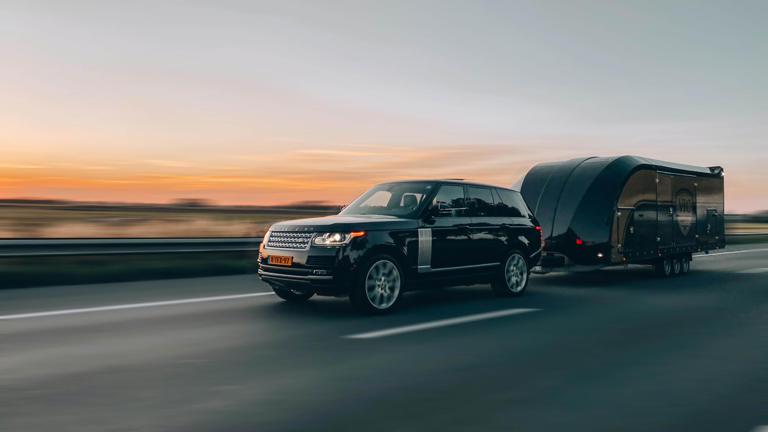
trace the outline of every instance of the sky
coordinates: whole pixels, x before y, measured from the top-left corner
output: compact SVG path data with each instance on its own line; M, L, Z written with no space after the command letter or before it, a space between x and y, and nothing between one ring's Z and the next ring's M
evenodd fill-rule
M273 1L145 2L0 0L0 197L37 197L103 201L166 202L179 198L203 198L222 204L279 204L311 200L345 204L376 182L396 179L449 177L509 186L536 163L582 156L632 154L702 166L722 165L726 172L726 211L743 212L768 209L768 1L686 1Z

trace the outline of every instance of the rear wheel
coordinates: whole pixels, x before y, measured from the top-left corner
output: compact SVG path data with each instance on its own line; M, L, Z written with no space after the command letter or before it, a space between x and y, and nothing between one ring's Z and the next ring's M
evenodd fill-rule
M284 288L272 287L276 295L281 298L289 302L295 303L299 303L304 302L310 298L315 294L311 291L306 292Z
M517 251L512 251L502 263L502 267L493 280L491 284L492 289L495 295L503 297L515 296L519 296L523 294L527 286L529 277L529 270L527 262L521 253Z
M384 313L392 310L400 299L404 280L403 274L396 260L388 255L379 255L373 257L368 261L366 266L362 267L350 294L350 300L357 310L368 314Z

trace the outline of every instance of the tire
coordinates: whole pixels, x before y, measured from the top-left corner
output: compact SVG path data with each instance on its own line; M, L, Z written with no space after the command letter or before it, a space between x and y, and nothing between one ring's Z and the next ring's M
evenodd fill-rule
M682 261L682 257L676 257L672 259L672 274L676 276L677 275L681 274Z
M365 265L361 267L354 282L350 295L350 301L357 310L366 314L378 314L390 312L394 309L400 300L405 282L404 274L397 260L390 255L382 254L374 256L367 260Z
M671 276L672 272L672 262L670 258L664 258L660 260L655 264L655 270L658 275L662 276L667 277Z
M690 267L691 261L690 257L686 256L682 258L681 267L681 272L682 274L686 274L690 272Z
M515 250L507 254L501 263L501 267L494 278L491 283L491 287L495 295L501 297L508 297L519 296L523 294L527 287L529 279L530 271L528 264L523 255L519 251Z
M302 303L306 301L314 295L314 292L310 291L306 292L297 291L285 288L279 288L273 286L272 288L276 295L286 301L293 303Z

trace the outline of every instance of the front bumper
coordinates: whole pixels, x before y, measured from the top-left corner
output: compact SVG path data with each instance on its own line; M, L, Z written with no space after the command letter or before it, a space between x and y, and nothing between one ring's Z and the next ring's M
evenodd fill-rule
M304 250L272 249L265 247L259 252L259 267L258 274L261 279L275 287L285 288L305 292L310 291L320 295L342 296L348 294L354 267L345 252L343 247L314 247ZM292 265L286 266L269 264L269 255L292 256Z

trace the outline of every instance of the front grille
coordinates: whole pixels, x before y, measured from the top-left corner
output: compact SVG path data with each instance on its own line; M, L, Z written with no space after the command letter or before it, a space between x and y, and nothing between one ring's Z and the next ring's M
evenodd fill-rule
M314 234L310 232L307 232L276 231L278 232L270 232L267 244L267 248L274 248L285 249L300 250L307 249Z
M331 255L327 256L309 256L306 261L306 266L328 267L332 267L335 261L335 256Z

